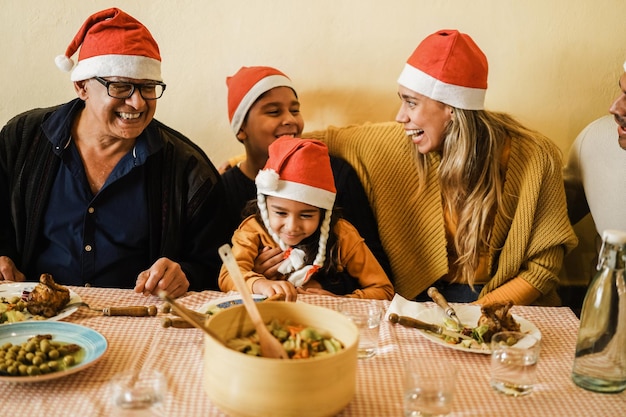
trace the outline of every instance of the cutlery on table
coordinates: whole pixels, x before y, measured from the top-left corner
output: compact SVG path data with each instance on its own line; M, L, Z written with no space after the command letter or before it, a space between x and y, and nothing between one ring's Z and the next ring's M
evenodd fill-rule
M473 340L473 338L467 335L457 332L446 329L442 326L434 324L428 323L415 319L411 317L404 316L400 316L395 313L391 313L388 317L389 321L395 324L400 324L406 327L410 327L418 329L424 330L440 335L447 336L455 338L459 338L467 340Z
M198 318L193 315L194 314L190 314L191 310L184 306L180 304L171 297L165 291L161 291L159 295L163 300L168 302L171 306L175 313L177 314L191 325L203 331L208 335L223 345L226 346L225 342L215 333L210 329L196 319ZM202 314L196 312L193 313Z
M262 357L288 359L288 354L278 339L274 337L263 321L257 306L250 293L229 245L225 244L218 249L219 254L236 286L236 287L242 298L243 303L255 327L259 340Z
M161 321L163 328L193 328L195 327L184 319L180 317L163 317ZM209 318L209 314L199 312L187 308L187 313L196 321L201 324L204 324L205 320ZM285 294L275 294L259 302L272 301L285 301ZM169 313L171 308L169 304L165 303L162 311L165 313ZM172 311L173 314L177 314L176 311Z
M76 302L65 306L63 310L74 307L86 307L93 311L100 312L106 316L128 316L139 317L156 316L158 311L155 305L145 306L106 307L99 308L90 306L90 305L84 302Z
M462 330L464 326L463 325L457 315L455 311L448 303L444 296L434 287L430 287L427 292L428 296L431 297L436 304L443 309L445 314L451 319L455 322L458 330Z

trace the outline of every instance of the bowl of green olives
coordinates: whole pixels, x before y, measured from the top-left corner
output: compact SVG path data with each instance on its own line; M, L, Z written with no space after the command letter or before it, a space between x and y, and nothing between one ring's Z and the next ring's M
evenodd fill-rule
M0 381L17 382L39 382L58 378L81 371L97 363L103 356L107 350L108 344L105 337L96 331L87 327L65 322L32 321L7 324L0 327Z

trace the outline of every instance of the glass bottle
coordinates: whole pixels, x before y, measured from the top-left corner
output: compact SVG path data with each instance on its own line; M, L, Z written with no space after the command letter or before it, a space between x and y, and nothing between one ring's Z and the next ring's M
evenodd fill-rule
M626 261L626 231L606 230L603 234L603 238L597 266L598 272L591 282L582 305L581 316L572 376L573 381L582 388L598 392L620 392L626 389L626 286L624 272Z

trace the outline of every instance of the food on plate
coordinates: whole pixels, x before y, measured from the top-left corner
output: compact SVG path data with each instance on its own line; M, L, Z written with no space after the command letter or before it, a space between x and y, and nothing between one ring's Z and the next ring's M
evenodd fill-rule
M520 331L520 324L516 322L511 313L510 310L514 303L510 301L506 303L494 303L482 306L481 311L482 314L477 323L478 326L487 326L487 329L483 335L484 342L490 342L493 335L502 331Z
M26 309L26 302L16 295L10 298L0 297L0 324L5 323L13 323L23 321L27 319L24 313ZM45 319L41 316L35 316L35 318Z
M40 277L40 281L28 295L26 301L28 311L34 315L40 315L49 318L56 315L66 306L70 299L70 294L69 289L55 282L51 274L44 273Z
M58 342L52 340L52 335L37 335L30 338L25 342L18 344L6 343L0 347L0 375L5 376L36 376L64 370L69 368L79 363L84 354L84 350L80 345L69 343Z
M493 335L502 331L520 331L520 325L511 314L510 309L514 304L510 301L506 303L492 303L481 307L481 316L479 317L475 327L470 327L466 325L460 330L457 324L448 317L444 318L444 327L450 330L457 331L472 338L472 340L469 340L446 336L441 336L446 342L454 344L459 344L464 347L471 349L490 350L489 344Z
M344 348L342 343L330 335L321 332L311 327L287 322L282 323L277 320L274 320L267 326L271 333L280 341L287 352L290 359L302 359L336 353ZM249 336L231 339L226 344L231 348L253 356L261 356L261 350L257 333L254 331Z

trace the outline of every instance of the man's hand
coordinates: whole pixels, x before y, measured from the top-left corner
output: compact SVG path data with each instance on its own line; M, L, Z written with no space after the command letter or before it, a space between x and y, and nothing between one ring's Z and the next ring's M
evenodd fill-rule
M285 277L277 271L283 260L283 252L280 247L272 248L265 246L261 251L255 260L253 271L263 275L270 280L281 280Z
M146 295L158 295L160 291L165 291L170 296L174 298L180 297L186 293L190 285L185 274L178 263L174 262L169 259L164 257L159 259L147 270L142 272L138 275L134 291Z
M25 275L20 271L16 267L13 261L9 257L5 256L0 256L0 281L16 281L20 282L25 281Z

